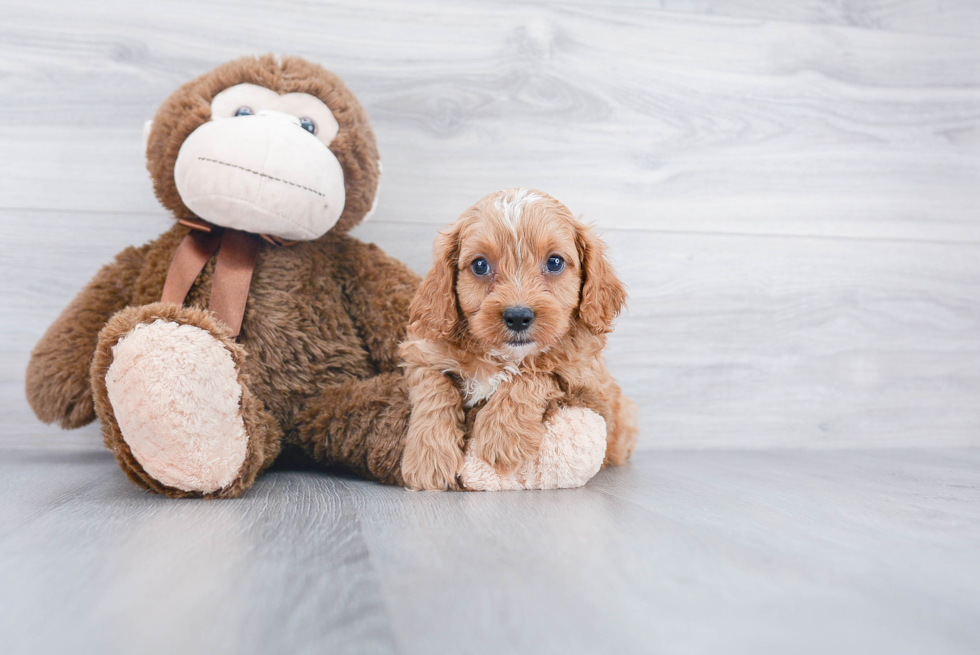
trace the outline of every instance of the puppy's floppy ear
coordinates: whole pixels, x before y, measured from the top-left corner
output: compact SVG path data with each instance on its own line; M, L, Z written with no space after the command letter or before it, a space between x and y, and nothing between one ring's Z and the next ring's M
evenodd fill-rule
M433 262L414 297L410 307L410 322L412 330L420 337L432 341L441 341L449 338L455 333L459 318L456 299L455 286L458 265L460 226L456 225L448 230L440 232L433 245Z
M576 227L576 241L579 257L582 264L582 284L580 302L578 310L579 318L595 335L609 333L613 321L624 307L626 300L626 289L615 273L605 254L605 245L598 237L592 227L580 224Z

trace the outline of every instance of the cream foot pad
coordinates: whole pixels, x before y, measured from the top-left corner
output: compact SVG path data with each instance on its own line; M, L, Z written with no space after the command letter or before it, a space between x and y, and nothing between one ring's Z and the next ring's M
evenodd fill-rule
M245 460L248 442L240 407L242 393L235 364L229 351L207 331L196 327L157 319L154 323L138 325L112 348L113 360L106 377L108 397L121 432L133 455L147 473L161 483L181 490L208 493L219 490L236 479Z
M604 419L593 411L578 407L562 408L547 424L547 431L542 441L540 453L535 461L526 463L516 473L506 477L500 476L486 461L467 454L460 477L463 484L467 489L484 491L573 488L582 486L598 472L604 459L606 444L606 427Z

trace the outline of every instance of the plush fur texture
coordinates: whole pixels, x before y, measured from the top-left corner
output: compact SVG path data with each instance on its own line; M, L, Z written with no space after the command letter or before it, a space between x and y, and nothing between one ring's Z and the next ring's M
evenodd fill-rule
M398 345L405 335L410 302L420 280L413 272L375 247L345 235L372 208L380 169L373 134L359 102L335 76L316 65L296 58L244 58L225 64L178 89L158 110L148 140L147 158L158 199L179 218L191 216L174 187L173 166L182 141L209 117L210 100L223 89L246 81L280 92L304 92L320 98L335 113L340 129L329 147L344 168L346 204L338 223L324 237L285 248L263 242L259 250L238 341L206 309L214 274L213 257L187 295L184 307L158 303L170 263L188 228L177 225L141 248L128 248L96 275L42 337L33 352L27 371L27 396L39 419L75 428L101 417L105 441L130 479L149 490L173 496L236 497L245 491L287 444L303 450L323 465L338 465L396 485L401 481L399 466L408 413L408 398L398 371ZM241 391L239 410L248 438L245 458L235 478L217 490L209 489L221 474L196 485L157 477L144 467L125 437L105 380L114 363L114 347L141 327L161 321L204 331L231 356ZM156 442L158 459L167 445ZM131 398L123 402L133 413ZM227 370L219 376L229 384Z
M623 464L631 454L638 434L635 406L625 398L606 368L601 353L614 320L625 302L626 292L604 254L605 248L592 229L576 220L565 206L543 192L518 189L490 194L471 207L436 241L434 263L412 303L409 337L401 347L413 407L401 467L406 484L416 489L455 489L466 451L485 461L505 478L538 458L547 429L546 418L564 405L575 404L592 409L604 418L608 432L605 464ZM530 308L535 318L527 331L514 331L503 320L507 308ZM487 399L472 424L468 443L464 438L464 411L468 401ZM546 264L551 257L561 258L562 270L549 271ZM478 259L488 264L485 274L473 268Z
M102 268L48 329L33 351L26 373L26 393L29 403L40 420L46 423L58 423L64 429L74 429L92 422L96 417L89 372L98 341L99 332L109 318L116 312L131 303L132 283L137 279L144 265L149 245L138 248L127 248L115 257L115 261Z

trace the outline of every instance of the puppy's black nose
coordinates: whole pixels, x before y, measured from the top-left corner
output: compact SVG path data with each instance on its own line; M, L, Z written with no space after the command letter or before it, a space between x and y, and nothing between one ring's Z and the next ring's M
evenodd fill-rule
M527 330L533 322L535 317L534 311L527 307L510 307L502 312L502 317L504 322L508 329L518 332Z

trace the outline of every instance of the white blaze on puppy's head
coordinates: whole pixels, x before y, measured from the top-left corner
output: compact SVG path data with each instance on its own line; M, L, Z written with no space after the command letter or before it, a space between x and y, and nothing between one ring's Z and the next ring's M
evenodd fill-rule
M521 188L503 192L494 202L494 206L499 212L499 216L510 229L516 234L518 225L524 208L537 200L541 200L541 196L527 189Z

